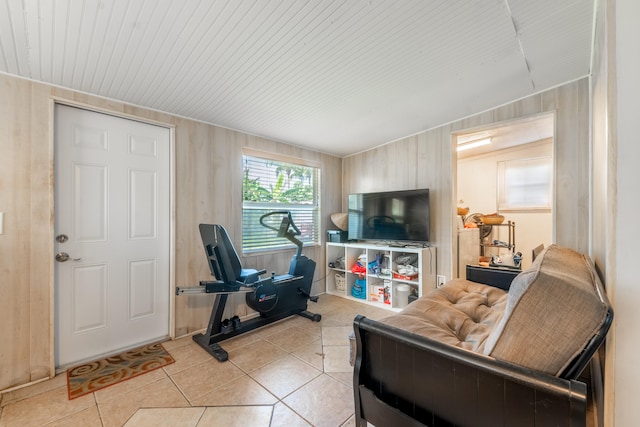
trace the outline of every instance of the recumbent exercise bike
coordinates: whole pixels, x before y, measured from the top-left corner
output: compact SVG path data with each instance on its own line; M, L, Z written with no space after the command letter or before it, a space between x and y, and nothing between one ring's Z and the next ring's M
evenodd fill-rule
M177 295L188 294L217 294L215 299L206 333L193 335L193 340L220 362L228 360L228 353L217 343L293 315L300 315L318 323L321 319L321 315L307 311L307 301L317 302L318 297L310 295L316 263L302 254L303 243L297 238L301 233L295 224L289 211L274 211L261 216L260 222L263 226L278 232L277 236L286 238L297 246L297 250L291 261L288 274L278 275L272 273L270 277L260 278L267 270L244 269L232 243L224 227L217 224L200 224L199 228L211 274L216 277L216 281L201 281L199 287L176 288ZM222 319L228 296L233 293L246 293L246 304L259 313L258 317L242 321L236 315L229 319ZM270 224L268 218L277 215L283 216L278 228Z

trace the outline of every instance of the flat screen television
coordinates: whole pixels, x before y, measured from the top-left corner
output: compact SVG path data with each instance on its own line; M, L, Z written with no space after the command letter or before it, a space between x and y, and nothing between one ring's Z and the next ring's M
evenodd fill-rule
M348 239L353 240L382 240L392 242L429 242L430 216L429 189L379 192L351 194L348 197Z

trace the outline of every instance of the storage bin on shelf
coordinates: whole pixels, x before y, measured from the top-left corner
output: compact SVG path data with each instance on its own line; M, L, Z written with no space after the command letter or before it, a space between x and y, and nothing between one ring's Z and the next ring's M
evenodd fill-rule
M403 254L397 256L394 261L393 278L397 280L419 281L419 270L416 266L417 262L417 255L412 253Z
M375 303L391 305L392 301L392 285L391 280L386 279L369 285L369 291L368 300Z
M419 279L419 273L415 272L416 273L406 274L402 274L394 272L393 277L394 279L399 280L414 281L418 281Z
M366 279L364 278L358 278L352 287L351 294L354 297L360 299L366 299L367 295L367 290Z

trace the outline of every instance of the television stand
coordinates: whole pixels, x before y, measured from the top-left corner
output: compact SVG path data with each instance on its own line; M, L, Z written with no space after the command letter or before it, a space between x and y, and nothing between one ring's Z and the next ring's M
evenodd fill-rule
M436 287L436 247L418 247L396 243L389 243L382 245L371 243L348 243L326 242L326 293L371 305L398 311L403 308L403 300L402 295L398 299L398 290L404 293L408 284L410 295L416 297ZM372 271L368 268L364 278L366 282L366 291L363 298L356 298L352 296L352 289L359 276L351 272L351 268L362 254L366 254L367 265L382 256L388 259L386 268L378 272ZM417 274L403 274L402 270L398 268L398 258L402 260L411 259L411 264L416 268ZM345 261L335 262L342 259ZM329 267L330 262L333 267Z

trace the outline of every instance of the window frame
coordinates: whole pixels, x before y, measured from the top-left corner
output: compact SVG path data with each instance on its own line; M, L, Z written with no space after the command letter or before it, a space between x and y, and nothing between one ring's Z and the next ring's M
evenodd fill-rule
M548 211L552 209L553 199L553 156L543 156L524 159L505 160L497 162L497 207L498 211ZM522 168L530 167L543 166L548 167L547 180L545 187L546 199L546 203L531 203L517 204L513 205L509 203L509 192L513 190L509 185L509 181L507 177L509 169ZM521 192L523 186L527 192L527 189L532 192L531 187L540 186L546 183L538 183L526 182L519 186Z
M245 228L245 211L252 210L270 211L277 210L287 210L291 212L296 224L304 232L304 228L312 228L311 241L303 239L303 247L309 247L320 246L322 233L321 212L321 168L319 163L307 160L248 148L243 148L242 153L242 232L241 236L242 254L247 255L263 254L269 252L274 252L296 248L294 244L284 238L278 238L274 230L273 236L269 236L259 248L252 244L250 248L246 248ZM297 167L307 167L313 170L312 180L314 199L315 204L304 204L269 202L253 202L244 200L245 182L244 178L246 157L264 161L265 163L274 162L281 164L286 164ZM296 218L296 211L307 211L312 219L310 227L306 227L304 222L300 223L299 218Z

